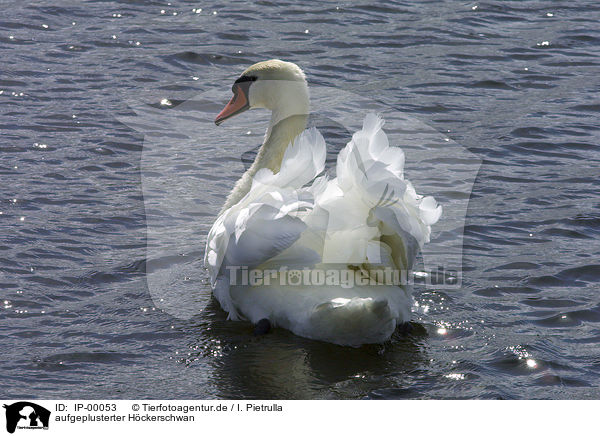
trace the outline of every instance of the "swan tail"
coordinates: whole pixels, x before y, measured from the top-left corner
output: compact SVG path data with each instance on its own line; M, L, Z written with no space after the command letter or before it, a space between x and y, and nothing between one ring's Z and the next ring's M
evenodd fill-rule
M339 298L317 305L312 312L309 323L311 327L313 338L342 345L356 346L367 343L381 343L390 337L397 325L397 316L392 309L389 301L384 298L367 298L356 297L349 299Z

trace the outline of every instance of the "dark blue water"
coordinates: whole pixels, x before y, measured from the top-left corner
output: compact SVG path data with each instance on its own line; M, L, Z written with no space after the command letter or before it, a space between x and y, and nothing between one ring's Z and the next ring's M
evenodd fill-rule
M518 1L490 2L388 2L379 6L358 2L172 2L151 1L4 1L0 27L0 272L0 397L11 398L332 398L598 398L600 370L600 152L600 27L600 6L591 1L569 2ZM415 312L412 334L396 333L389 343L352 349L303 339L281 329L255 339L250 324L228 322L203 280L187 284L186 295L206 309L186 320L174 317L156 306L146 281L146 269L192 265L202 272L203 239L236 177L244 170L239 161L220 159L218 149L198 146L196 159L180 162L192 185L202 186L201 170L213 165L218 188L207 189L196 199L201 211L195 215L200 243L183 254L149 257L147 226L153 212L145 206L141 170L144 135L119 120L134 114L128 102L141 100L160 108L163 98L176 104L209 91L228 99L231 81L251 63L275 57L293 61L305 69L310 83L376 98L441 132L483 160L470 199L465 226L462 288L449 291L419 284L415 290L416 301L429 309ZM234 145L238 157L257 146L257 138ZM429 192L443 201L444 193ZM214 130L215 143L223 131Z

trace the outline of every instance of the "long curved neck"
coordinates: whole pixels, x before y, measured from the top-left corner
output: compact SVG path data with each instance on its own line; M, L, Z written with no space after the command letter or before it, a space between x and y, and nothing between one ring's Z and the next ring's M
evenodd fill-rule
M223 207L221 212L225 211L238 202L248 193L251 187L253 178L257 171L263 168L267 168L275 173L279 172L284 154L287 147L306 127L308 114L294 115L281 119L280 114L273 112L270 123L265 135L265 139L257 154L256 158L251 166L238 181L228 197Z
M252 165L247 172L252 176L259 170L263 168L268 168L275 173L279 172L284 153L290 143L306 128L307 120L307 115L294 115L277 122L274 115L272 118L266 133L264 142L260 148Z

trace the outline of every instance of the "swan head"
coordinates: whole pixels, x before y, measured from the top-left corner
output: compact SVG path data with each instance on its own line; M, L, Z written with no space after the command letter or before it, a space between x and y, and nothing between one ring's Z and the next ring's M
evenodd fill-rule
M294 63L274 59L257 63L247 68L234 83L232 87L233 96L230 101L216 117L215 122L217 126L227 119L252 108L265 108L273 111L272 124L294 115L307 115L309 110L309 101L308 88L303 71Z

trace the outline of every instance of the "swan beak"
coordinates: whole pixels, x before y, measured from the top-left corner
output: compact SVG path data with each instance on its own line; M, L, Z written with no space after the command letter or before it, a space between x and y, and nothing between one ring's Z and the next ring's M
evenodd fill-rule
M229 102L224 108L217 116L215 120L215 123L217 126L227 119L244 111L249 109L249 104L248 99L244 91L237 86L234 90L234 94L232 98Z

